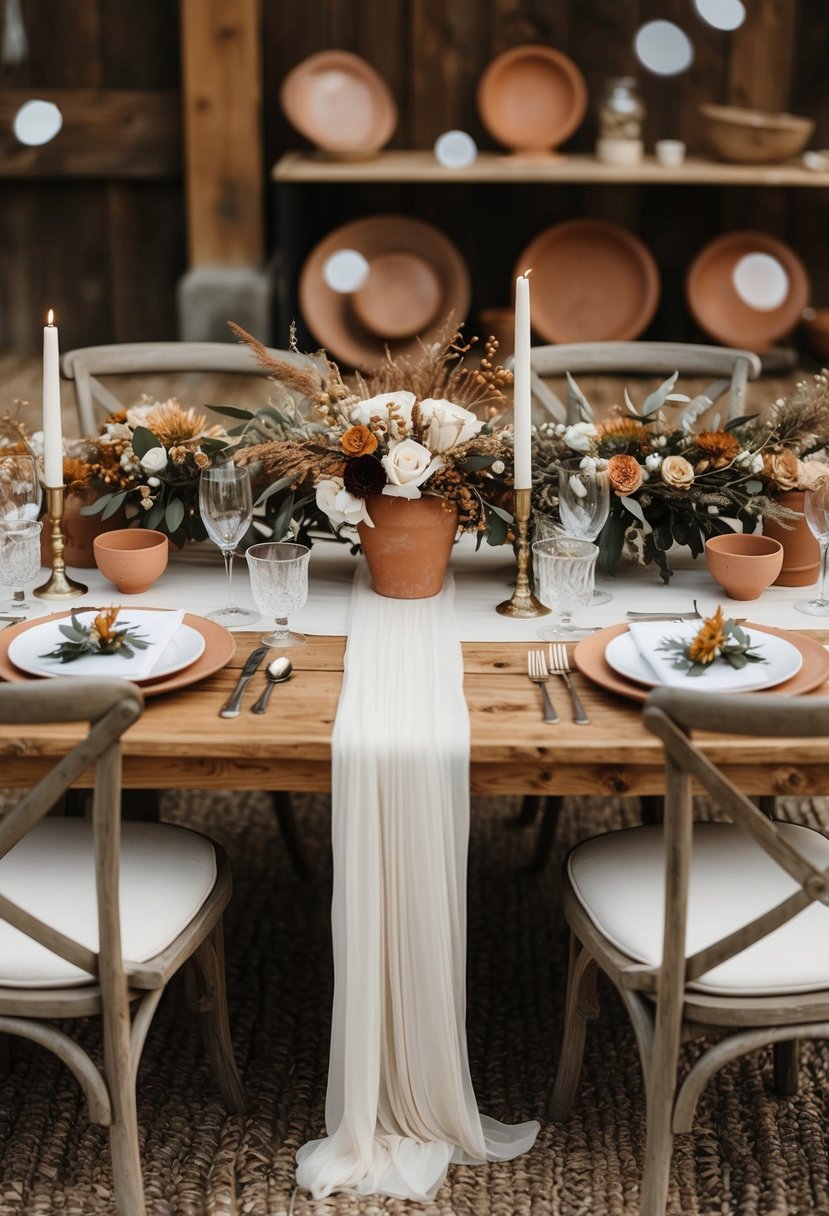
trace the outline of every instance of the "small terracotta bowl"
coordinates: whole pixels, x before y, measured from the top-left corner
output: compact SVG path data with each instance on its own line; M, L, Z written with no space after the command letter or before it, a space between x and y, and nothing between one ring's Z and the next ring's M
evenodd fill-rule
M783 546L779 541L764 535L734 533L718 535L707 540L705 544L705 556L709 571L732 600L754 600L774 582L781 570L783 559Z
M138 528L117 529L97 536L93 540L93 550L97 568L124 594L131 595L140 593L148 589L165 570L168 562L169 546L166 534L153 530Z

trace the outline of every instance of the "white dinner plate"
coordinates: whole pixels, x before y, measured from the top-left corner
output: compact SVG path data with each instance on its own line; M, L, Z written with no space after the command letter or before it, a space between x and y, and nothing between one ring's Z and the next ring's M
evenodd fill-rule
M46 659L41 656L66 640L59 630L59 625L65 621L49 620L26 630L13 639L8 648L8 658L18 669L32 675L46 677L73 675L87 677L111 675L111 670L108 666L109 656L90 655L65 665L57 659ZM158 661L149 672L135 679L139 684L178 672L196 661L205 650L205 638L191 626L182 623L164 648ZM123 678L130 678L125 672Z
M739 670L721 662L716 663L702 676L686 676L687 686L702 691L750 691L772 687L788 679L799 671L803 661L802 654L793 644L778 636L751 629L749 633L753 644L758 645L765 660L762 664L749 664ZM618 674L650 687L660 686L662 682L655 671L642 655L630 633L624 632L611 639L605 649L605 660Z

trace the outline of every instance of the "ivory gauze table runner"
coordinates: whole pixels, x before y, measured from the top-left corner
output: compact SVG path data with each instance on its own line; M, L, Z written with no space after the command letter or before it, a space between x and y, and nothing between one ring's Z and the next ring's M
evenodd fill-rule
M450 577L441 595L427 600L388 600L373 593L364 567L355 577L343 686L332 738L332 829L334 864L332 922L335 983L326 1110L326 1138L306 1144L298 1152L297 1182L319 1199L339 1189L426 1201L434 1196L450 1164L512 1158L532 1147L540 1125L533 1121L509 1127L479 1114L469 1072L465 1028L466 878L469 819L469 719L463 692L462 656L453 609L454 587Z

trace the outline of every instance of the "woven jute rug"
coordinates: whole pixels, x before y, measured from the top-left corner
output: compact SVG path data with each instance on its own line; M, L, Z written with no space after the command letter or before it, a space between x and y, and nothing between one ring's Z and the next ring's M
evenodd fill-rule
M507 1121L538 1117L544 1125L534 1150L510 1164L452 1168L433 1205L424 1206L391 1200L337 1196L317 1204L294 1186L294 1154L301 1143L322 1133L332 981L329 927L330 873L327 800L298 798L295 806L317 870L305 883L293 875L266 795L164 795L163 817L208 831L225 845L234 863L235 895L227 920L228 978L236 1052L251 1097L247 1116L228 1116L218 1097L177 979L163 999L146 1044L138 1085L142 1158L149 1212L159 1216L236 1213L273 1216L423 1214L610 1216L636 1212L644 1139L644 1096L633 1035L613 990L603 989L601 1017L590 1027L583 1078L575 1108L566 1124L550 1125L543 1119L559 1048L567 942L557 902L558 871L565 846L599 829L637 821L637 803L575 800L566 804L556 857L541 875L526 872L534 830L510 826L518 804L504 800L480 800L474 806L470 859L468 1034L472 1073L481 1109ZM804 1046L800 1093L780 1100L770 1090L770 1054L753 1055L726 1067L709 1086L698 1109L695 1135L676 1140L669 1207L670 1214L829 1215L829 1046ZM23 1040L13 1040L7 1072L0 1078L0 1216L61 1213L83 1215L114 1212L106 1131L90 1125L78 1085L56 1058ZM829 818L821 802L802 800L787 807L789 816L815 824ZM97 1026L84 1024L84 1042L96 1043Z

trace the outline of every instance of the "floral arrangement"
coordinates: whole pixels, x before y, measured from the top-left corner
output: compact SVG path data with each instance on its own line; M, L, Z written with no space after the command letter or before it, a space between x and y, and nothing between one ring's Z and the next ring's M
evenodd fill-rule
M702 554L707 537L736 529L754 532L764 516L790 524L798 515L777 500L783 491L812 488L829 475L829 381L821 373L811 384L803 380L788 398L777 400L764 418L745 416L695 432L695 416L711 402L703 397L694 402L672 392L677 376L669 377L637 410L626 391L624 407L616 407L605 422L578 422L567 427L550 423L539 426L535 439L533 503L541 512L554 513L557 509L557 463L581 453L584 463L606 466L612 492L610 515L598 539L600 569L612 574L624 550L643 564L656 562L666 583L672 575L667 554L674 544L687 545L695 556ZM676 403L687 404L680 417L672 421L666 411ZM576 383L569 377L572 393L589 413L589 407Z
M137 650L147 649L151 643L142 637L126 623L120 629L116 623L121 607L113 606L99 612L89 626L84 626L72 612L70 624L59 624L58 629L68 641L61 643L53 650L39 657L57 658L64 664L74 661L86 655L107 655L120 654L130 659Z
M248 345L276 383L277 399L257 413L233 412L244 421L244 442L235 455L235 462L250 469L276 538L293 528L306 543L317 529L350 541L357 524L373 527L370 502L376 494L416 500L424 494L442 497L457 506L459 528L497 545L509 535L513 446L511 429L499 428L496 420L513 376L495 363L497 341L488 339L479 367L468 367L466 359L474 341L463 345L460 334L423 351L420 359L389 358L369 377L356 376L354 387L346 385L337 366L322 354L290 361L275 358L253 337L232 323L233 332ZM299 355L292 335L291 351Z
M751 663L767 661L759 654L755 653L757 647L737 622L731 619L725 621L722 607L718 607L712 617L706 618L692 639L666 638L658 649L675 655L673 667L693 677L704 675L717 659L725 662L735 669L740 669Z

